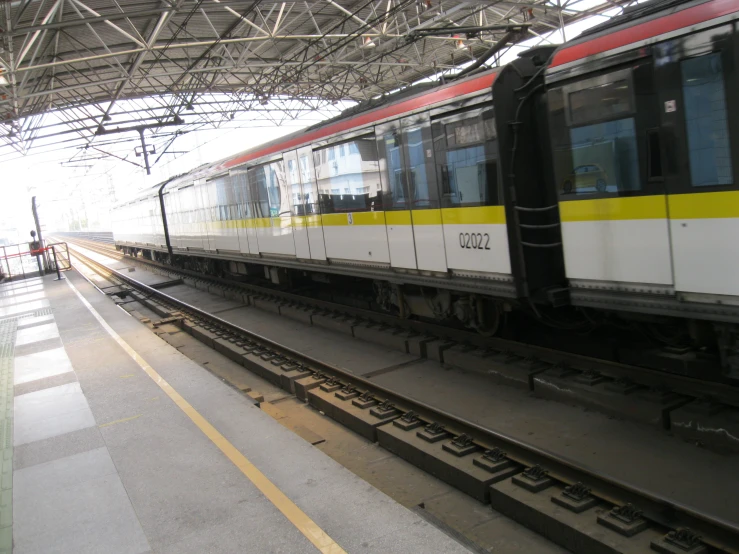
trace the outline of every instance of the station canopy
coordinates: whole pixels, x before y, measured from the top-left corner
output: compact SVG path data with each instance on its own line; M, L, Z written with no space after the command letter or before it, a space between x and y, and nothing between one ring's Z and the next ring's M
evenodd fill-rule
M136 143L143 138L166 140L170 145L178 135L199 129L244 127L255 121L279 123L317 110L338 108L347 101L363 101L440 74L457 72L459 68L487 54L491 65L519 42L546 37L580 20L615 10L635 2L614 0L542 1L495 0L481 1L439 0L308 0L296 2L211 0L13 0L0 3L0 159L45 149L94 149L116 156L111 145Z

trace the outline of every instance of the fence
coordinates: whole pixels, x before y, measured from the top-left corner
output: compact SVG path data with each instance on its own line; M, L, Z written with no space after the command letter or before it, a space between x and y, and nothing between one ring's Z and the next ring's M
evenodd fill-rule
M20 279L44 274L44 266L48 272L56 271L59 275L60 271L71 269L71 263L67 243L63 242L48 244L44 240L44 245L37 242L23 243L6 246L0 246L0 276L7 280Z

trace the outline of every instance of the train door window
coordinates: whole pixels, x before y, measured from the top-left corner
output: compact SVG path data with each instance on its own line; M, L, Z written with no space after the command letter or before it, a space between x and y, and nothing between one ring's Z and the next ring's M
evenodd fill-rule
M575 195L632 192L641 190L641 183L631 70L621 70L603 76L590 79L551 91L549 95L555 159L555 173L561 195Z
M332 213L370 211L382 210L382 190L379 172L379 160L374 138L369 136L352 139L341 143L346 155L338 158L332 154L337 147L332 145L314 151L315 176L318 188L321 213L327 214ZM308 159L304 161L305 172L310 173ZM303 190L309 190L304 185Z
M228 208L229 203L228 192L228 188L230 188L230 179L226 176L221 176L214 178L210 184L211 187L215 187L215 205L214 207L216 211L214 220L224 221L229 219Z
M439 196L436 181L433 152L433 145L430 127L428 123L405 125L403 131L404 141L407 153L406 162L408 173L408 191L412 210L439 208Z
M287 181L286 186L288 190L290 200L292 207L292 214L296 216L305 215L305 208L303 202L303 193L301 183L301 173L298 158L294 153L285 154L283 159L286 164L286 173Z
M244 169L236 169L231 171L231 182L232 180L235 196L235 200L240 208L238 210L239 218L252 218L252 211L249 204L247 171Z
M478 109L435 120L432 125L433 139L438 179L441 185L441 207L498 205L500 201L497 160L497 138L492 110L483 111Z
M255 216L261 218L276 217L280 215L281 209L281 188L284 186L285 178L283 170L282 161L263 164L250 169L248 173L250 189L250 195L254 204Z
M309 215L319 213L318 208L318 200L315 196L314 187L315 189L315 181L312 169L309 152L302 151L298 153L298 163L302 188L302 196L300 199L300 213L297 215ZM349 154L359 154L359 150L353 141L350 145Z
M694 187L729 185L733 183L729 137L723 66L720 52L681 60L681 74L691 182Z
M411 204L403 161L403 137L398 122L378 128L378 143L381 156L383 160L385 182L384 187L384 210L410 210Z
M267 184L266 190L267 190L269 206L269 213L270 217L274 217L280 215L281 195L281 185L278 171L277 164L269 164L269 166L265 173Z
M230 175L226 174L221 178L223 182L222 189L223 187L224 205L224 220L232 220L237 219L237 215L234 185L231 179Z

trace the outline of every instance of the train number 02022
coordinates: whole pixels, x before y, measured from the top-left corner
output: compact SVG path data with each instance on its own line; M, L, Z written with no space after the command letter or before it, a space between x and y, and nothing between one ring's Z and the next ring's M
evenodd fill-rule
M490 237L488 233L459 233L459 243L461 248L470 249L479 249L490 250Z

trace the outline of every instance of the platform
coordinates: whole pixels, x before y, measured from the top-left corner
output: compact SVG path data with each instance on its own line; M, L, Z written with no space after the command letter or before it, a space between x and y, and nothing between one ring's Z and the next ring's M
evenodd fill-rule
M66 281L55 281L53 276L0 284L0 374L3 385L3 447L0 503L0 552L22 553L265 552L467 552L466 548L427 521L389 498L265 414L248 398L178 352L106 298L79 275L69 271Z

